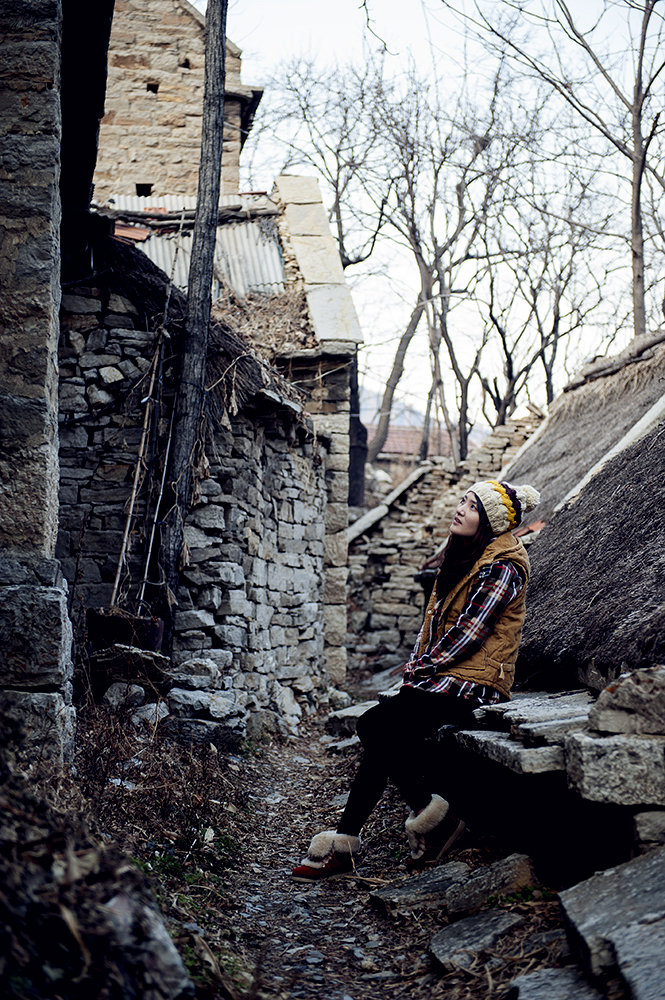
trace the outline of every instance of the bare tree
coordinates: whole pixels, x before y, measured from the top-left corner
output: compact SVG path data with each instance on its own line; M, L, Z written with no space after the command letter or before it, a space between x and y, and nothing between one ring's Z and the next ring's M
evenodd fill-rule
M258 151L266 134L279 141L284 150L280 172L299 167L311 168L322 180L330 196L330 217L343 268L363 262L370 257L385 221L385 199L379 199L379 210L365 199L365 187L369 177L388 182L389 172L382 158L381 142L375 119L367 112L386 87L381 59L370 58L360 70L355 67L327 69L323 83L320 68L311 59L295 58L283 64L268 87L259 124L254 129L249 141L250 149Z
M417 291L404 327L396 337L396 351L382 397L377 431L368 445L368 460L373 461L385 445L395 396L416 332L426 326L431 367L431 385L423 386L422 399L427 411L420 455L426 456L430 424L437 419L445 425L454 458L465 457L481 397L494 409L492 423L505 419L539 378L551 396L559 357L558 338L574 331L590 309L574 310L571 297L582 252L597 248L580 233L595 232L600 241L605 221L566 220L566 206L549 198L549 160L558 165L559 177L568 169L570 139L552 139L552 118L544 116L544 88L518 91L519 78L511 77L502 58L484 65L483 81L453 88L409 70L402 78L385 79L382 60L371 61L360 71L335 70L321 83L321 72L302 60L290 73L269 120L272 129L285 136L289 164L304 163L315 169L325 186L342 260L349 267L392 242L407 250ZM536 229L541 216L554 221L550 236ZM524 174L534 178L533 191L524 191ZM592 283L587 306L597 305ZM505 219L516 229L511 242ZM519 272L527 285L514 284ZM538 276L538 251L543 258ZM542 171L533 167L545 160Z
M522 392L534 378L536 368L541 370L547 404L555 398L555 365L569 338L582 332L602 301L607 269L612 264L605 251L605 235L611 218L597 216L597 202L588 180L569 168L564 171L557 165L534 162L520 173L520 189L511 193L510 200L489 223L484 234L488 267L485 295L478 295L477 306L485 321L497 363L492 374L480 373L482 388L494 412L485 416L492 425L502 424L515 410Z
M665 68L663 15L656 8L657 0L621 0L602 3L597 16L587 8L574 14L566 0L552 0L551 4L502 0L501 7L515 16L508 24L501 22L496 13L498 5L492 4L490 14L486 3L476 2L476 26L490 39L511 53L517 64L546 82L605 143L630 163L631 244L633 323L635 337L646 332L645 273L645 256L642 203L645 172L649 173L665 192L665 176L660 168L662 148L654 149L662 135L660 94L656 93L656 85ZM619 47L622 63L609 53L608 36L616 43L615 18L620 11L625 15L625 44ZM546 32L548 55L534 55L533 37ZM623 80L626 48L632 56L632 75ZM442 0L445 5L455 10L469 23L469 18L454 3ZM582 60L584 73L569 53ZM533 33L526 39L522 36L525 26ZM588 27L581 27L586 17L592 20Z

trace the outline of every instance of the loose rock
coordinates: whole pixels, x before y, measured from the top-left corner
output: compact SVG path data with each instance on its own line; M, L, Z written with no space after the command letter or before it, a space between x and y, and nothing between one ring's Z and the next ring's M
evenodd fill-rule
M601 1000L603 1000L603 995L586 982L576 969L545 969L525 974L513 980L506 1000Z
M446 893L446 899L449 915L472 913L482 907L490 896L513 894L524 888L536 886L538 881L533 870L531 860L525 855L513 854L490 865L475 870L469 879L452 886Z
M616 943L623 940L625 944L624 962L631 946L632 930L640 927L646 941L654 925L661 927L665 916L665 848L659 848L619 866L599 873L560 894L560 901L587 971L593 975L611 974L619 960L615 954ZM661 982L665 980L665 948L661 947L659 960Z
M500 910L490 910L461 920L440 930L433 938L430 946L432 954L444 967L459 966L466 968L475 964L477 954L493 946L499 937L521 923L523 918L518 914Z

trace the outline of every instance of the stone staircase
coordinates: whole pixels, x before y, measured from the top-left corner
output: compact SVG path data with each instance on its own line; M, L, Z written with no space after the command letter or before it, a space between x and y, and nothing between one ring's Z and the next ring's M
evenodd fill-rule
M485 869L471 871L454 861L374 894L375 901L387 911L439 907L451 921L431 940L432 955L445 965L470 961L515 927L511 915L492 907L492 898L537 883L541 873L566 887L558 895L566 933L562 945L575 967L543 969L515 978L506 1000L600 1000L609 996L641 1000L663 1000L665 976L665 666L659 665L620 676L596 698L588 691L516 693L511 701L475 711L477 728L461 730L445 726L433 748L434 772L462 776L442 790L473 829L488 829L519 850ZM331 715L327 731L348 738L362 709L358 704Z

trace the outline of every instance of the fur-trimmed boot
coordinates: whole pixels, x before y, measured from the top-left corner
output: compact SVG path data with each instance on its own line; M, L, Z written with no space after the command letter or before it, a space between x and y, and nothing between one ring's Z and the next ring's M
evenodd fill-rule
M412 811L406 821L405 827L411 851L411 857L407 865L413 867L439 860L464 833L465 824L450 811L449 803L438 794L433 794L429 804L417 814Z
M355 857L361 848L361 841L359 837L333 831L324 831L314 836L309 846L307 855L299 865L292 872L293 878L300 881L312 881L331 878L346 874L352 871L355 866Z

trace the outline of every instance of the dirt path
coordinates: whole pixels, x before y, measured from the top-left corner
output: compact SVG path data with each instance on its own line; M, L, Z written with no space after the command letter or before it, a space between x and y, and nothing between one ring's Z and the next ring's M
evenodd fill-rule
M560 962L560 936L553 942L539 935L559 927L557 902L543 899L502 904L524 915L520 930L505 938L500 948L470 970L443 970L427 952L432 935L447 922L443 911L388 916L369 899L371 890L405 878L404 804L388 792L363 833L364 848L357 875L312 885L293 882L289 873L303 856L312 834L335 826L357 758L355 749L341 755L330 753L321 725L313 723L301 737L265 747L241 766L252 792L242 860L226 879L232 904L232 939L258 971L255 997L330 1000L374 1000L378 997L461 1000L504 996L507 982L522 971ZM468 836L449 857L476 866L498 857L490 844L477 844Z

